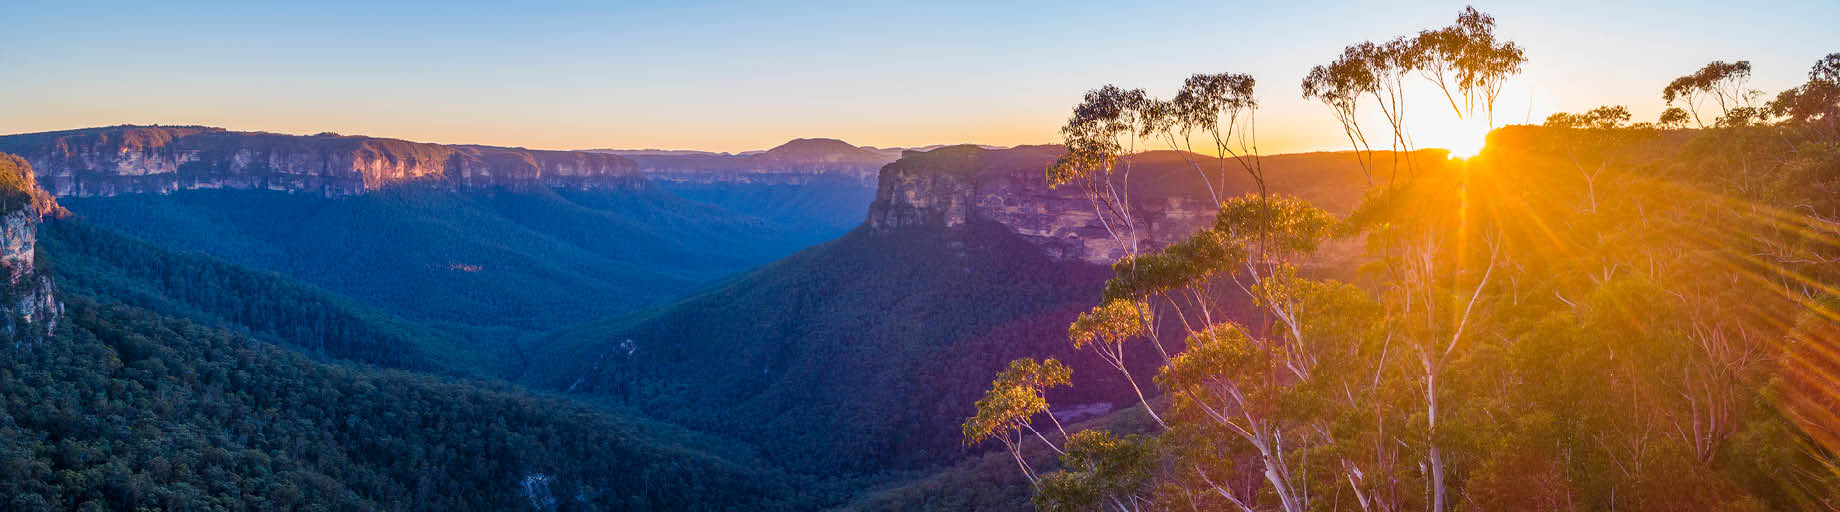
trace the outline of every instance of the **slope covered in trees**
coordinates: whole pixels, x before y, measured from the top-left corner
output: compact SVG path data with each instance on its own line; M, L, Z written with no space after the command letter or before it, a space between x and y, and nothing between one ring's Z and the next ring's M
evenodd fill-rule
M867 212L869 203L874 199L875 188L855 179L819 177L797 184L704 182L659 182L660 188L690 200L712 204L733 211L761 218L787 228L796 236L804 236L816 243L833 239L846 233L860 223Z
M799 508L793 481L760 466L757 460L723 458L693 447L708 441L671 428L505 387L409 373L313 362L301 355L236 334L126 306L105 306L75 294L68 296L68 316L52 340L32 347L0 349L0 467L6 469L0 487L6 509L28 511L108 509L503 510L543 508L568 510L657 509Z
M790 235L770 222L677 197L652 188L635 192L577 191L563 195L548 189L451 190L428 187L398 187L356 196L332 199L262 191L183 191L168 195L69 199L73 211L93 223L137 236L164 248L200 251L239 265L280 272L357 299L372 307L469 335L503 339L633 309L684 292L701 283L786 255L817 240Z
M207 325L233 328L252 336L284 343L308 354L357 361L388 367L437 371L479 368L485 364L473 358L506 357L502 347L466 347L459 338L400 318L276 273L250 270L204 254L164 249L73 217L44 223L39 229L39 241L60 287L110 303L120 303L171 316L186 318Z
M533 342L532 369L525 382L589 397L611 398L685 426L736 436L764 447L769 458L794 470L821 474L857 473L938 463L960 453L955 419L964 408L947 397L973 398L985 374L1010 357L1051 348L1040 342L1055 339L1075 311L1067 306L1089 300L1103 276L1102 269L1076 263L1055 263L999 225L973 225L962 254L949 250L944 229L919 227L882 236L863 229L753 271L725 285L666 306L592 323ZM1068 399L1089 402L1117 400L1123 388L1097 374Z

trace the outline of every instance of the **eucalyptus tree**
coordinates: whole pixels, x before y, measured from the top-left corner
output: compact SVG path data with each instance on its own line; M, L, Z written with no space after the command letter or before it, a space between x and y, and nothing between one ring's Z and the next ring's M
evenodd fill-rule
M1354 48L1350 46L1342 55L1329 64L1314 66L1303 79L1302 90L1304 99L1316 99L1329 107L1342 128L1350 143L1370 187L1374 185L1372 148L1359 124L1360 103L1363 96L1373 92L1377 78Z
M1439 379L1466 334L1467 323L1492 275L1494 257L1482 269L1469 266L1478 230L1441 209L1462 198L1462 180L1452 171L1390 178L1348 222L1301 200L1272 192L1258 148L1254 81L1249 75L1196 74L1168 101L1109 85L1087 93L1061 132L1068 152L1045 172L1050 187L1076 186L1122 252L1098 305L1070 325L1067 336L1077 350L1091 350L1132 383L1140 402L1157 424L1160 463L1153 472L1165 497L1250 511L1274 506L1288 512L1342 506L1344 489L1363 510L1398 510L1412 501L1405 489L1423 481L1436 511L1446 509L1445 468L1438 439ZM1490 112L1502 82L1525 62L1517 46L1493 39L1494 19L1470 9L1428 42L1406 37L1349 46L1336 61L1316 69L1303 81L1304 96L1320 100L1335 112L1371 181L1375 162L1357 117L1363 97L1372 97L1390 127L1395 161L1414 146L1406 121L1407 76L1448 72L1453 107L1458 93L1470 108L1459 113ZM1130 511L1143 490L1134 483L1105 482L1096 460L1074 454L1034 427L1033 419L1049 411L1038 389L1004 372L966 425L966 442L1000 438L1038 489L1038 503L1084 503ZM1143 151L1172 148L1195 174L1217 208L1214 225L1166 247L1146 247L1132 205L1130 181ZM1303 267L1326 239L1352 234L1398 250L1381 253L1379 264L1389 273L1376 290L1306 276ZM1139 388L1126 358L1141 339L1161 359L1154 381L1169 399L1163 408ZM1041 478L1016 448L1031 434L1062 454L1064 469ZM1402 441L1421 429L1427 475L1410 477ZM1254 189L1236 196L1227 188L1229 171L1243 173ZM1427 418L1421 428L1406 425L1414 404L1406 396L1419 396ZM1255 307L1252 317L1229 314L1225 299L1236 297ZM1436 209L1435 214L1418 219L1404 205ZM1415 379L1422 394L1412 395L1401 386ZM1258 475L1259 484L1234 479L1237 475ZM1454 300L1459 288L1468 292L1467 301ZM1024 359L1013 370L1040 365Z
M1490 126L1494 126L1493 107L1506 80L1519 73L1526 60L1523 49L1513 42L1498 42L1494 30L1497 22L1492 15L1480 12L1473 7L1466 7L1459 13L1455 24L1439 29L1422 31L1413 41L1417 69L1443 92L1453 110L1459 117L1472 118L1477 108L1482 108ZM1457 101L1459 95L1464 99L1460 107Z
M1479 307L1489 299L1484 293L1495 274L1501 240L1490 219L1471 209L1465 165L1456 165L1416 177L1408 183L1386 189L1368 199L1349 219L1350 228L1364 234L1385 274L1377 293L1387 315L1382 321L1389 340L1400 345L1408 356L1395 359L1417 365L1423 425L1422 465L1430 502L1429 510L1442 511L1448 507L1448 468L1442 420L1449 399L1439 385L1476 341L1472 321Z
M1674 79L1662 90L1662 99L1671 107L1679 100L1698 126L1702 127L1706 125L1700 114L1701 107L1709 98L1721 109L1719 117L1723 118L1735 109L1750 106L1758 92L1745 89L1753 69L1749 61L1741 60L1736 62L1714 61L1694 72Z
M1046 511L1079 511L1111 509L1120 512L1135 512L1156 507L1152 492L1160 455L1155 439L1140 435L1118 437L1105 430L1092 429L1070 434L1060 458L1064 470L1045 475L1040 479L1039 491L1033 500L1038 509Z
M1423 31L1412 37L1398 37L1382 43L1363 42L1345 47L1341 55L1328 64L1313 67L1302 82L1303 98L1318 100L1329 106L1359 156L1372 154L1358 117L1362 95L1371 96L1391 131L1396 174L1400 155L1404 153L1409 167L1415 167L1409 156L1415 145L1407 121L1407 77L1416 72L1438 88L1458 118L1473 118L1480 107L1492 129L1494 106L1507 79L1519 73L1527 60L1523 48L1511 41L1499 41L1495 33L1496 19L1491 15L1466 7L1451 26ZM1360 161L1372 186L1371 157Z
M1816 134L1824 136L1830 140L1840 140L1840 53L1832 53L1817 61L1810 69L1807 83L1783 91L1766 106L1770 115L1783 118L1793 123L1806 125L1816 130Z
M1305 281L1297 276L1296 263L1329 234L1336 219L1303 201L1272 194L1257 143L1254 78L1243 74L1221 73L1193 75L1168 102L1110 86L1090 92L1062 131L1069 153L1047 171L1051 186L1078 186L1126 254L1114 265L1115 277L1107 285L1102 302L1070 326L1069 337L1077 349L1091 349L1136 386L1124 356L1132 339L1144 339L1163 360L1156 381L1167 392L1178 392L1174 405L1178 411L1215 411L1199 417L1215 426L1208 431L1236 436L1255 452L1270 489L1285 510L1307 510L1310 497L1307 485L1291 472L1297 455L1322 437L1281 409L1246 401L1245 390L1267 398L1306 388L1296 383L1311 379L1318 356L1312 353L1309 295L1294 293ZM1154 252L1140 246L1129 198L1132 162L1146 141L1161 141L1166 148L1177 149L1219 209L1214 226ZM1252 349L1281 361L1272 374L1226 376L1231 380L1188 378L1183 361L1199 361L1228 333L1238 333ZM1271 326L1241 324L1229 318L1219 301L1223 290L1242 296L1274 321ZM1188 349L1173 357L1165 347L1159 325L1177 325ZM1236 197L1228 195L1226 173L1243 173L1254 189ZM1138 398L1160 426L1170 426L1139 389ZM1223 487L1211 486L1211 492L1230 495ZM1213 154L1195 154L1197 146Z
M1026 479L1039 488L1040 477L1024 456L1025 431L1039 439L1049 448L1058 453L1063 453L1059 447L1040 432L1033 424L1037 416L1046 415L1064 439L1067 433L1050 413L1044 394L1050 388L1071 385L1071 370L1058 361L1051 358L1039 362L1032 359L1016 359L993 380L992 386L976 404L977 413L963 424L963 438L968 446L991 439L998 439L1017 463Z
M1401 154L1405 155L1407 165L1415 174L1416 170L1410 156L1415 147L1407 123L1407 76L1422 67L1427 54L1410 39L1402 36L1384 43L1362 42L1344 49L1343 58L1357 62L1366 69L1363 75L1372 77L1373 81L1365 90L1372 96L1388 125L1392 138L1395 180Z
M1374 192L1349 220L1350 230L1366 238L1383 272L1376 292L1386 311L1386 339L1400 344L1414 354L1421 384L1424 437L1423 463L1431 510L1446 510L1449 499L1446 454L1440 436L1440 380L1463 354L1477 306L1486 300L1484 292L1494 275L1501 240L1484 215L1470 215L1465 164L1412 173L1404 182L1393 180ZM1366 62L1377 83L1369 88L1393 131L1395 144L1409 150L1412 138L1404 104L1404 75L1416 71L1443 92L1454 114L1464 119L1482 112L1493 126L1493 107L1506 80L1519 73L1527 59L1517 43L1497 40L1494 17L1466 7L1452 25L1383 44L1365 42L1348 47L1330 70L1346 59ZM1325 90L1306 79L1305 96Z

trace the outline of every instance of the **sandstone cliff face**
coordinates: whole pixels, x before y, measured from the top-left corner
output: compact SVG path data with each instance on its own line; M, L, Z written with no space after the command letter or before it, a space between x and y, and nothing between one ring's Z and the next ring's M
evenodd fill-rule
M49 277L38 272L34 258L37 228L39 221L37 209L28 206L0 216L0 265L6 276L5 302L0 304L0 310L6 317L0 324L0 328L19 345L31 343L44 339L54 330L64 308L57 299L55 287Z
M4 291L0 293L0 329L18 345L33 343L46 338L55 328L63 309L51 279L39 272L35 258L36 232L42 213L62 211L54 202L36 186L30 166L22 158L0 153L0 274L4 274Z
M1007 149L953 146L926 152L910 151L881 170L876 197L865 224L874 232L886 232L913 225L961 226L974 218L1000 223L1058 260L1110 265L1126 253L1078 187L1048 188L1044 171L1064 152L1059 146L1025 146ZM1188 160L1171 151L1138 156L1129 186L1136 240L1142 250L1158 250L1212 224L1217 211L1214 199ZM1265 157L1262 162L1273 192L1301 197L1337 214L1352 210L1366 189L1366 180L1354 158L1348 153L1314 153ZM1229 192L1223 199L1255 190L1236 163L1200 158L1201 166L1210 172L1209 180ZM1442 153L1428 152L1416 156L1417 165L1440 165L1446 160ZM1129 241L1130 233L1120 229L1120 236Z
M478 146L455 146L356 136L319 135L307 136L227 131L213 127L119 127L0 136L0 151L17 153L32 163L43 186L55 196L89 197L213 188L278 190L336 196L357 194L394 184L429 183L461 187L536 186L631 189L646 186L633 161L615 155Z
M1001 223L1058 261L1080 261L1107 266L1125 254L1126 248L1114 239L1085 197L1074 187L1050 189L1045 182L1045 169L1062 152L1058 147L1039 146L992 150L971 146L954 146L926 152L908 152L902 159L883 168L867 224L872 231L885 232L911 225L942 225L949 228L961 227L973 217ZM1160 247L1179 240L1211 224L1215 213L1210 200L1188 193L1138 194L1131 205L1140 222L1135 233L1145 248Z

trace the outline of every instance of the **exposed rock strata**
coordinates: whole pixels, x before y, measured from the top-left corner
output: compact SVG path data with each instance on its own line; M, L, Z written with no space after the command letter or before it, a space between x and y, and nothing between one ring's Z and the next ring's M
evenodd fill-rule
M122 126L114 127L0 136L0 151L18 154L31 162L45 188L57 196L91 197L197 189L267 189L335 196L352 195L397 183L433 183L457 187L534 186L628 189L642 187L647 183L631 160L615 155L579 152L433 144L381 138L327 134L308 136L233 131L204 127Z
M875 199L865 224L874 232L888 232L909 225L963 226L973 217L999 222L1044 250L1051 257L1061 261L1080 260L1106 266L1126 254L1126 247L1117 241L1078 187L1049 188L1045 180L1047 168L1064 152L1059 146L1026 146L996 150L970 146L952 146L926 152L910 151L881 170ZM1188 161L1175 152L1158 152L1139 156L1129 184L1129 206L1136 220L1135 231L1112 225L1126 241L1134 236L1140 248L1148 250L1164 247L1212 224L1216 211L1213 197ZM1273 192L1300 196L1336 213L1346 212L1356 204L1366 188L1366 181L1352 155L1345 153L1312 153L1265 157L1262 162ZM1209 180L1235 196L1255 190L1237 163L1196 157L1202 168L1209 170ZM1417 165L1442 165L1444 154L1428 150L1416 156Z
M43 213L61 214L62 210L35 182L31 168L24 159L12 155L0 154L0 274L4 275L4 292L0 294L0 324L0 330L18 346L44 340L55 328L63 310L51 279L39 271L36 259L36 231Z

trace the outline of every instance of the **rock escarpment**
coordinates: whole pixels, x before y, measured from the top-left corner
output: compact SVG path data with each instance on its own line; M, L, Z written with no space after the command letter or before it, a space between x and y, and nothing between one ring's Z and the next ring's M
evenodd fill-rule
M308 136L233 131L204 127L119 126L0 137L0 152L18 153L32 164L43 187L56 196L91 197L215 188L280 190L334 196L351 195L396 184L421 183L458 187L529 186L629 189L643 187L647 183L631 160L615 155L578 152L421 143L393 139L327 134Z
M1048 188L1044 171L1062 152L1058 146L1031 146L997 150L968 146L953 146L926 152L908 152L902 159L882 169L875 202L871 206L867 224L872 231L885 232L912 225L941 225L958 229L975 216L1004 225L1058 261L1078 261L1108 265L1124 255L1126 248L1114 239L1090 203L1076 187ZM1214 210L1209 199L1188 191L1134 195L1131 207L1139 220L1136 236L1144 246L1154 248L1175 242L1212 223Z
M952 146L925 152L907 151L900 160L883 167L866 224L872 232L888 232L911 225L940 225L957 229L973 218L991 220L1010 229L1058 261L1081 261L1107 266L1126 254L1126 246L1117 240L1078 186L1049 188L1045 170L1065 151L1058 146L1023 146L1007 149L991 149L974 146ZM1127 241L1134 237L1142 250L1162 248L1212 224L1216 211L1214 198L1195 169L1196 163L1210 174L1208 180L1227 192L1221 199L1256 190L1238 163L1163 151L1138 155L1128 184L1129 206L1136 221L1134 231L1111 225ZM1301 197L1337 214L1352 210L1367 188L1366 179L1351 153L1310 153L1263 157L1262 162L1272 192ZM1442 165L1446 155L1435 150L1413 155L1417 166ZM1376 160L1391 160L1385 154Z
M4 291L0 293L0 331L16 345L34 343L47 337L55 328L63 310L50 277L40 272L36 259L37 228L43 214L61 214L62 210L35 182L30 164L17 156L0 153L0 274L4 274Z

